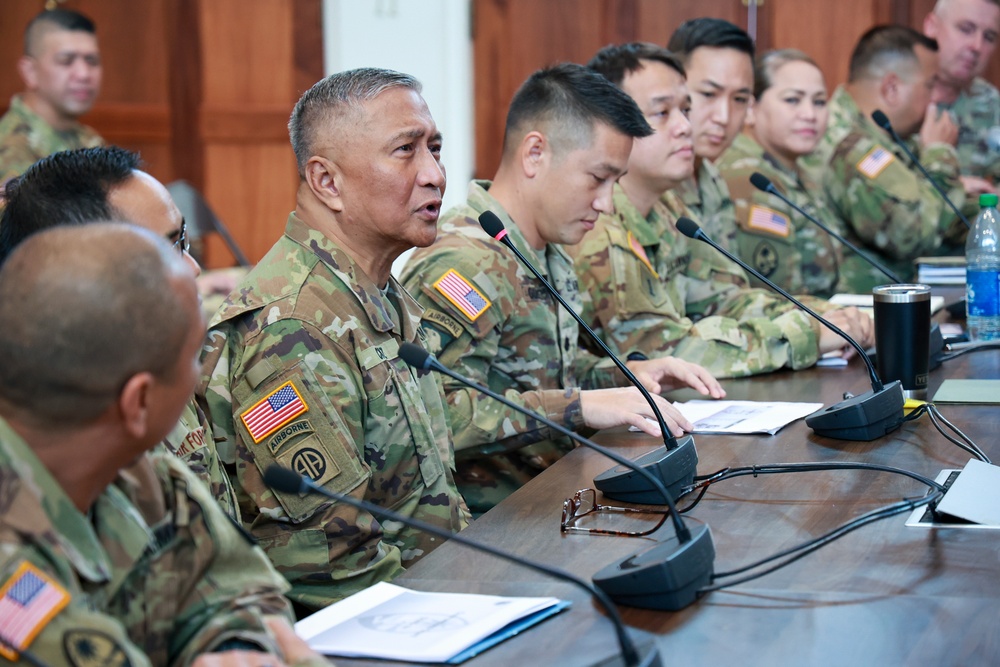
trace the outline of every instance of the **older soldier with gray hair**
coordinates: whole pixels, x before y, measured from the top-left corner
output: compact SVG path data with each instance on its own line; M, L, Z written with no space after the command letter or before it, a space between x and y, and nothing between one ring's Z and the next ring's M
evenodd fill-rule
M204 333L192 271L177 252L151 232L130 225L98 223L43 231L22 242L0 271L0 443L0 586L5 604L0 620L0 655L10 662L81 665L230 665L325 664L290 630L290 606L281 594L287 586L260 551L222 513L207 490L175 456L148 453L167 434L190 397L199 373L198 357Z
M273 462L289 467L333 491L349 494L456 532L467 524L468 511L455 485L453 454L440 383L434 375L419 376L397 355L402 342L422 343L419 306L390 275L392 261L410 247L433 243L446 179L440 159L441 136L413 77L388 70L360 69L331 75L306 92L294 108L289 127L301 179L295 211L289 216L283 236L234 292L212 322L199 394L208 398L219 455L230 468L246 526L292 585L291 598L305 609L318 609L379 581L390 579L438 545L440 540L397 524L381 524L375 517L321 497L286 493L265 487L261 475Z

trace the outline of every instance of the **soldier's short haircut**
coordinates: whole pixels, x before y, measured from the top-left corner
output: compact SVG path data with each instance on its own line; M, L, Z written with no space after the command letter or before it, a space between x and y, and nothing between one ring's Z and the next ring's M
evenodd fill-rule
M747 54L752 60L755 56L755 47L752 39L747 32L730 22L716 18L702 17L686 21L677 28L666 45L669 50L687 60L696 49L701 47L728 48Z
M54 9L40 12L27 25L24 35L24 55L35 55L35 46L42 35L52 29L57 29L71 31L80 31L96 35L96 27L92 20L83 14L69 9Z
M914 48L919 45L933 52L938 50L937 41L907 26L895 25L879 25L868 30L860 38L851 56L848 81L853 83L867 78L879 78L891 70L896 69L903 60L914 65L919 62Z
M798 62L806 63L820 69L816 62L806 53L797 49L786 48L773 50L763 54L756 60L754 71L754 95L758 100L762 94L773 85L774 75L780 68L789 63Z
M58 152L38 161L22 174L7 183L4 195L6 202L0 221L0 265L17 245L36 232L53 227L84 224L96 220L109 220L120 216L109 203L110 191L131 179L141 163L138 155L118 147L98 147Z
M59 428L90 423L116 401L127 379L143 371L168 380L177 367L177 361L195 323L172 281L191 274L180 254L165 241L149 231L131 224L94 224L46 230L24 241L0 268L0 390L0 410L43 427Z
M932 12L940 15L943 12L947 5L953 1L951 0L937 0L933 9ZM987 2L996 6L1000 7L1000 0L984 0Z
M580 64L564 63L536 71L526 80L515 94L507 114L503 148L505 156L518 145L526 133L536 130L543 132L556 151L564 151L587 144L591 141L596 124L602 123L629 137L640 138L652 134L652 129L633 100L601 74Z
M364 103L393 88L405 88L421 93L422 84L413 76L391 70L375 68L359 68L333 74L314 84L296 103L288 124L290 139L295 154L300 177L304 177L304 169L307 162L315 153L318 131L342 121L345 113L359 111Z
M601 74L620 88L626 76L643 68L643 61L659 62L668 66L682 76L686 76L682 62L677 56L668 50L655 44L644 42L632 42L616 45L609 45L598 51L588 63L588 67Z

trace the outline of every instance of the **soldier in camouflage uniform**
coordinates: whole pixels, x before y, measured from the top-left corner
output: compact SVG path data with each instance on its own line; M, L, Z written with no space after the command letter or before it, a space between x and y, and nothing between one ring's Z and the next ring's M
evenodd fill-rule
M208 491L175 456L146 453L172 426L195 385L204 330L192 273L174 249L148 231L121 224L91 224L45 231L25 241L0 271L0 478L4 494L0 507L0 592L5 604L0 620L0 655L7 660L35 664L98 665L200 665L199 656L250 664L325 664L291 633L290 606L281 593L287 586L257 547L220 511Z
M585 290L585 317L604 340L621 354L668 352L701 363L718 376L743 376L784 367L799 368L813 365L819 353L843 347L843 341L805 314L761 289L733 288L711 301L703 299L704 285L712 283L715 267L690 251L704 245L684 238L675 228L676 212L692 217L672 189L689 177L693 166L692 131L686 113L689 102L681 64L670 52L651 44L633 43L603 48L591 61L589 66L606 75L633 97L655 129L654 135L636 141L625 173L614 190L614 213L600 216L596 229L572 249L577 273ZM696 322L689 315L689 302L710 304ZM830 313L834 319L846 316Z
M419 306L390 275L391 261L411 246L433 242L446 177L440 162L441 138L413 77L388 70L364 69L334 74L316 84L297 103L289 125L301 177L296 209L288 218L284 234L229 298L211 323L200 393L208 401L217 448L237 487L244 523L292 586L290 598L308 609L318 609L380 581L389 580L437 546L441 539L319 496L280 492L263 485L262 472L275 463L291 468L334 492L348 494L455 532L466 526L469 514L454 482L454 462L440 381L432 374L418 374L397 355L402 342L423 344Z
M25 238L46 228L82 224L92 220L124 220L146 228L175 245L197 276L201 269L188 251L184 220L165 187L150 175L139 170L140 162L138 155L117 147L99 147L57 153L39 160L22 175L9 182L7 204L0 220L0 264ZM226 513L239 521L235 493L211 444L212 436L204 411L192 398L175 427L165 439L162 448L180 457L207 484Z
M977 201L979 193L995 191L996 182L1000 174L1000 151L996 145L1000 139L987 140L990 130L1000 127L1000 93L995 86L980 77L992 58L1000 32L1000 0L938 0L933 10L924 20L924 33L938 41L938 73L931 96L939 108L949 110L960 130L956 148L965 187L969 198Z
M826 298L836 292L841 251L837 241L778 197L761 191L751 185L750 178L755 172L767 177L778 191L833 231L843 233L843 225L822 202L816 202L804 181L796 160L813 150L825 131L827 123L827 92L821 71L809 57L800 51L787 49L766 53L758 59L754 74L754 120L721 157L718 166L735 204L739 230L735 240L735 250L763 275L791 293L810 294ZM762 286L755 278L752 283Z
M829 127L817 149L801 161L811 178L819 184L834 213L848 225L848 239L870 250L869 254L905 281L914 275L913 259L937 252L943 240L956 241L961 238L960 223L951 209L885 131L871 120L872 111L882 109L901 138L916 134L915 152L931 176L946 190L954 203L961 207L964 197L954 145L958 133L948 114L932 110L928 113L930 82L936 70L936 42L910 29L898 26L882 26L871 29L862 36L852 55L849 82L836 90L831 101ZM886 282L885 276L858 257L846 255L841 267L841 284L860 294Z
M562 65L534 73L516 94L509 109L502 161L494 180L472 182L466 204L446 213L436 244L413 254L402 275L406 287L426 308L423 320L430 348L446 366L571 429L632 423L653 434L659 431L642 417L653 415L635 388L609 389L627 382L608 360L578 349L579 332L575 321L505 246L489 238L478 223L479 214L491 210L502 220L512 243L530 260L575 310L581 310L580 295L571 261L561 244L576 244L600 213L612 211L611 188L626 164L633 137L650 131L632 102L601 77L578 65ZM570 449L573 445L541 424L458 383L445 380L449 417L454 435L460 488L475 513L488 510ZM713 396L722 396L721 388L704 370L676 359L630 361L633 370L656 392L676 383L690 384ZM691 428L673 407L655 396L669 424Z
M101 79L101 65L94 25L88 18L74 11L59 9L42 12L29 23L25 35L25 52L18 64L26 91L13 97L8 111L0 120L0 189L12 177L22 173L37 160L58 151L99 145L104 143L94 130L79 123L77 119L91 108L99 91Z

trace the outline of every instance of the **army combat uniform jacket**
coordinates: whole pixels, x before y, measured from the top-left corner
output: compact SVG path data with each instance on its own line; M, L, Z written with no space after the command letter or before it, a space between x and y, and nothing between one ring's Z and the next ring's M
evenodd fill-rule
M35 162L56 152L73 149L97 147L103 144L101 137L91 128L80 124L69 130L57 131L27 106L16 94L11 101L9 110L0 120L0 187L10 179L23 173Z
M0 629L10 642L12 633L34 635L28 644L16 642L48 665L187 665L200 653L215 651L236 640L278 652L263 623L262 615L290 616L290 606L282 594L288 585L277 575L263 553L221 512L204 486L173 455L145 454L100 495L86 516L79 511L27 444L0 418L0 587L4 612L0 617Z
M717 166L726 183L735 207L738 229L734 242L734 252L769 279L793 294L809 294L829 299L836 292L841 251L836 240L778 197L761 191L751 185L749 180L752 173L759 172L770 180L776 189L798 206L837 233L844 234L843 224L830 211L824 202L816 201L798 173L790 172L750 136L741 133L721 158ZM750 282L759 288L764 284L752 277Z
M633 205L619 185L614 186L615 215L601 214L594 230L587 234L581 243L571 249L584 295L584 318L613 350L623 356L637 352L651 357L669 354L704 366L718 377L739 377L785 367L800 368L815 364L818 352L818 324L790 304L760 289L738 288L724 293L702 317L691 318L687 305L690 293L701 294L718 269L690 253L693 247L705 245L682 236L674 227L675 217L661 198L645 219ZM673 207L684 208L678 200Z
M533 249L501 206L488 192L489 181L476 181L470 185L467 204L447 211L440 222L438 240L430 247L416 250L403 271L404 286L427 308L422 321L428 333L429 350L446 366L572 430L583 426L579 398L580 389L611 387L626 381L609 361L579 350L578 324L504 245L491 239L480 227L477 216L490 209L502 220L514 245L533 263L565 300L579 312L580 296L572 262L561 247L549 243L543 251ZM449 417L454 437L460 486L473 511L485 511L560 457L573 445L550 429L454 381L445 380Z
M391 277L384 294L341 247L291 214L284 235L239 286L211 323L199 393L207 398L216 445L236 489L243 521L279 570L292 583L291 599L314 610L396 575L440 543L441 539L394 523L382 523L370 514L314 494L285 493L265 487L261 475L273 462L292 469L333 492L348 494L455 532L467 525L468 512L453 480L453 458L440 383L434 374L419 375L397 356L401 342L419 342L420 308Z
M887 134L862 113L849 93L841 86L833 95L830 105L830 119L827 132L814 152L800 161L811 179L821 186L834 214L848 226L848 240L870 250L871 256L906 281L914 274L913 259L936 252L944 239L959 233L954 213ZM954 148L945 144L934 144L923 148L917 155L929 173L949 194L956 206L962 207L964 193L959 178L957 156ZM859 257L845 254L841 269L841 281L854 293L867 293L874 286L887 283L885 276Z
M1000 93L995 86L980 78L975 78L967 90L961 92L952 105L938 105L943 109L950 111L959 129L959 137L956 147L961 174L985 178L995 183L1000 177L1000 148L987 141L991 129L1000 127ZM1000 136L992 141L1000 141Z

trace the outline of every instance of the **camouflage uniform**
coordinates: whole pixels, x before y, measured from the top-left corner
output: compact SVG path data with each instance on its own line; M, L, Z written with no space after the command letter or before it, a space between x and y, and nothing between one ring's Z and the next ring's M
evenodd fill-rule
M959 139L956 147L961 174L985 178L995 183L1000 176L1000 152L990 147L987 141L988 131L995 127L1000 127L1000 92L990 83L977 77L966 91L962 91L954 103L950 105L938 105L943 109L950 111L959 129Z
M211 324L198 396L206 399L219 456L232 476L244 523L292 586L291 599L314 610L395 575L440 544L440 539L395 523L381 523L369 514L319 496L275 491L263 485L262 474L273 462L294 469L332 491L348 494L455 532L467 525L467 511L453 479L453 459L440 383L432 373L421 377L397 356L400 342L418 340L420 309L392 278L384 294L335 243L291 214L284 235L231 295Z
M222 514L204 486L173 456L148 454L120 473L85 515L79 511L27 444L0 418L0 476L3 492L0 502L0 582L5 585L37 578L51 579L50 589L65 593L69 603L42 627L27 649L46 664L103 665L187 665L200 653L217 650L228 642L243 641L278 652L262 621L261 614L277 614L290 618L289 604L281 595L286 586L257 547Z
M13 177L21 174L39 159L60 151L81 148L88 148L103 145L103 140L92 128L79 124L66 131L57 131L27 106L17 94L11 100L9 111L0 119L0 186Z
M236 521L241 522L235 492L212 444L212 431L205 414L193 398L185 408L177 424L164 440L160 447L162 451L168 452L181 458L188 466L210 489L224 511Z
M614 192L615 215L601 215L595 227L580 244L570 249L585 293L583 317L615 352L622 355L638 352L650 356L669 354L706 366L716 377L735 377L770 371L785 366L800 368L815 364L818 352L818 323L780 298L759 289L731 289L713 302L712 309L701 318L692 317L687 307L688 293L704 293L704 285L712 283L717 269L693 256L691 251L706 244L684 238L674 227L675 216L661 198L645 219L617 184ZM673 206L684 208L676 199Z
M915 271L912 262L916 257L934 253L945 239L955 239L960 233L954 213L890 137L861 112L847 91L842 86L834 93L830 105L830 119L827 131L816 150L800 162L812 179L821 186L833 213L847 224L849 240L871 250L871 255L904 280L910 279ZM933 143L917 154L927 170L943 187L958 207L962 205L964 193L959 179L957 155L953 146ZM853 292L863 293L887 281L883 275L860 258L846 254L840 270L842 284Z
M726 182L736 209L736 218L739 229L735 238L735 250L739 256L768 278L789 292L811 294L826 298L835 293L841 254L837 241L776 196L759 191L748 180L755 171L770 179L776 189L804 210L838 233L844 233L843 224L832 215L827 207L816 202L798 173L790 172L749 135L741 134L719 160L718 168ZM752 277L751 282L759 287L764 284Z
M404 285L426 309L423 319L430 351L437 355L442 364L573 430L584 426L580 408L580 388L612 387L625 380L609 361L579 350L577 323L505 246L489 238L478 224L478 215L490 209L501 218L513 243L578 313L581 307L578 285L570 259L559 245L548 244L543 251L534 250L498 202L488 193L489 181L475 181L470 186L467 204L447 211L440 222L438 240L430 247L416 250L402 273ZM487 510L567 452L573 445L543 425L453 381L445 380L449 419L454 436L460 488L474 513ZM461 305L434 285L452 271L458 275L456 285L468 285L474 303Z

